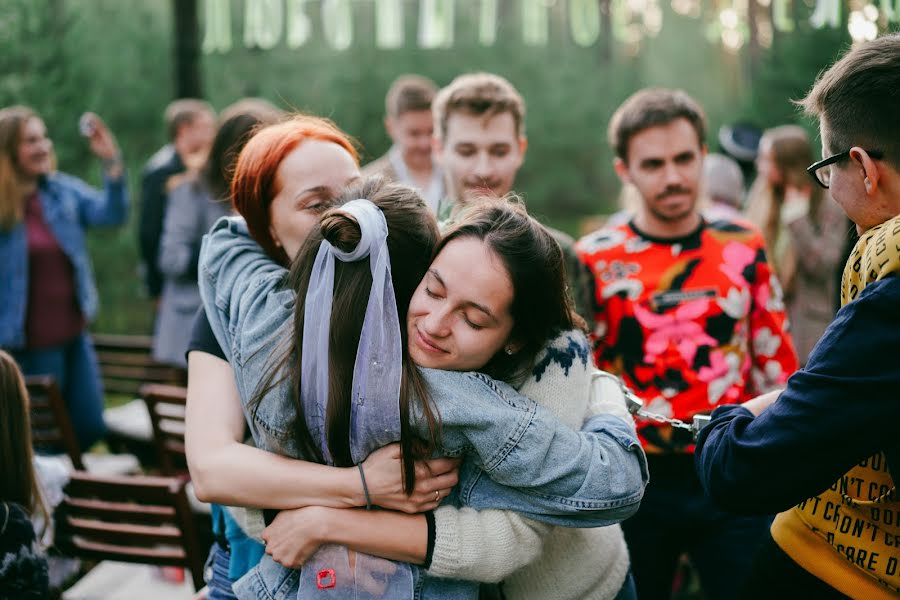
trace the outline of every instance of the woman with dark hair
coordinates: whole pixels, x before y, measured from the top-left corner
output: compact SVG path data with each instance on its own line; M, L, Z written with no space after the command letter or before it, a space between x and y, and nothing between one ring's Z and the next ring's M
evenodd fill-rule
M42 499L33 462L28 396L22 374L10 355L0 349L0 422L3 426L0 430L0 502L0 598L45 599L48 593L48 575L46 559L39 550L37 537L32 524L32 517L39 516L44 524L48 523L48 514Z
M103 418L103 391L97 359L87 326L97 313L98 297L86 242L86 230L90 227L123 225L127 218L128 200L120 152L114 136L98 116L88 112L82 119L82 133L88 136L91 152L103 161L103 191L96 190L79 179L57 171L53 146L42 119L28 107L16 106L0 109L0 283L0 346L10 351L25 374L52 374L60 387L81 449L87 449L106 434Z
M334 209L323 218L320 236L313 232L295 261L286 289L279 291L284 271L267 260L242 231L240 222L219 225L205 243L201 285L215 332L237 363L236 375L256 443L263 449L351 466L366 454L353 441L357 412L373 405L372 386L358 387L357 371L370 357L373 369L401 367L400 410L394 427L373 428L380 444L399 437L404 448L407 485L411 485L410 458L434 450L455 455L469 450L463 481L451 500L474 507L513 509L545 521L568 526L612 524L631 514L642 492L645 473L632 428L620 419L604 415L589 418L581 435L566 427L513 389L482 374L414 369L408 357L420 351L440 358L454 351L406 317L406 304L428 265L427 257L436 244L436 228L421 200L411 190L371 182L346 193L345 199L364 197L383 214L391 275L403 342L396 353L357 354L356 340L368 338L360 307L373 304L364 297L378 280L365 263L338 261L334 267L334 309L324 307L326 317L310 318L320 295L307 293L314 276L313 254L335 246L349 253L355 240L338 234L358 227L357 237L367 239L357 214ZM511 276L506 274L506 299L493 294L478 301L466 300L445 314L472 330L490 330L494 348L461 369L485 366L511 377L529 372L540 347L534 340L573 325L563 287L550 281L546 287L558 290L558 310L543 306L513 298ZM368 521L365 512L345 511L339 518L354 535L340 541L356 549L418 564L428 563L429 518L381 512ZM311 351L308 328L332 321L325 355L336 370L319 391L311 381L320 370L307 368L306 362L323 353ZM473 597L479 587L470 581L431 578L414 568L411 576L428 597ZM236 587L244 598L267 593L277 581L292 585L278 565L266 560ZM294 329L276 369L268 368L266 350L294 310ZM583 335L557 351L571 367L588 372L588 350ZM307 557L318 544L313 539L303 558L302 579L335 569L318 569L320 553ZM559 248L543 229L544 263L559 265L562 259ZM410 518L424 535L408 536ZM472 265L492 262L491 256L475 256ZM616 593L627 571L627 557L624 572L608 597ZM305 302L292 307L295 288ZM435 429L436 416L428 417L432 404L442 427ZM516 280L527 280L526 269L517 270ZM354 373L351 389L349 377L337 377L336 372ZM388 392L383 407L397 401ZM553 358L531 372L547 369ZM587 413L585 400L579 420ZM582 391L587 399L589 381ZM320 403L307 404L315 396Z
M748 216L762 229L770 257L784 291L790 324L790 330L801 364L805 366L809 354L834 316L833 300L837 283L833 272L841 261L848 228L842 209L818 186L813 184L805 168L815 161L813 147L805 130L793 124L766 130L762 136L757 160L758 176L750 192Z

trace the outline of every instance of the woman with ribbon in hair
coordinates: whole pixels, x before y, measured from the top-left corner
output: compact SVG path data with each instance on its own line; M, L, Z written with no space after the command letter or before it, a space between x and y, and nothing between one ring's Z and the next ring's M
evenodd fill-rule
M265 506L276 509L315 505L335 507L366 506L357 468L333 468L260 451L245 443L246 427L233 370L216 340L202 307L192 327L188 356L186 451L194 489L199 499L227 506ZM251 234L272 260L286 266L337 194L349 182L359 177L358 157L352 141L329 120L308 116L297 116L265 128L254 136L243 151L244 160L235 171L231 183L234 207L247 220ZM414 513L435 507L434 490L451 488L456 482L455 461L448 459L426 460L416 466L418 475L413 495L404 493L398 444L392 444L371 454L364 463L371 500L382 508ZM209 600L233 598L232 583L260 561L264 547L246 535L242 510L212 505L215 542L210 554Z
M300 251L284 290L284 269L272 264L248 237L241 221L220 223L205 243L201 264L201 288L213 328L235 367L238 387L247 404L248 419L256 442L263 449L293 456L332 459L335 465L353 465L373 447L399 438L412 457L424 439L426 450L455 455L467 452L463 483L450 500L477 508L510 508L540 520L568 526L594 526L618 522L634 512L647 475L632 429L622 420L608 415L590 416L580 434L558 422L514 389L482 374L415 369L408 358L406 308L426 269L437 239L436 228L420 199L409 189L373 183L354 193L371 201L351 204L350 212L330 211ZM421 563L425 544L396 538L406 515L382 513L351 542L358 551L376 550L391 558ZM365 243L362 262L335 261L333 292L325 282L326 295L332 292L335 306L322 315L312 273L342 254L329 250L322 255L322 234L333 246L342 247L338 231L359 227L358 239L378 240L362 231L378 231L378 214L386 225L384 241ZM389 582L383 597L412 596L414 587L429 597L476 597L477 585L465 581L425 577L421 569L397 563ZM346 552L320 561L321 551L305 562L300 584L303 596L349 580L358 593L365 576L350 573ZM241 597L264 595L277 587L298 585L297 579L267 559L235 587ZM541 345L522 333L530 327L518 322L517 335L495 349L508 358L483 357L498 372L512 368L520 351L534 358ZM313 327L303 327L311 318L330 327L326 365L346 376L323 377L322 367L310 366ZM293 314L296 331L275 370L267 367L272 338ZM509 335L514 331L511 315L521 311L524 293L518 303L496 309ZM371 277L390 280L379 303L369 292L382 293ZM345 510L347 523L360 522L366 514ZM432 404L440 419L439 433L427 416ZM393 336L384 334L391 313L397 313ZM399 351L385 349L385 340L400 338ZM373 248L389 261L364 260ZM306 301L293 310L295 290ZM375 348L370 356L358 356L358 348ZM399 376L399 407L392 383ZM356 243L339 252L357 252ZM411 460L403 461L409 474ZM371 328L380 333L370 339ZM389 301L391 287L396 303Z

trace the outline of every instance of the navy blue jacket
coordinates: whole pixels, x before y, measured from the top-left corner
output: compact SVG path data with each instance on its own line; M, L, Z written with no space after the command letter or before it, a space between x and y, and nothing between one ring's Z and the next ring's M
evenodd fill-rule
M878 451L884 451L895 482L900 474L900 277L894 276L868 285L856 300L841 309L812 352L806 368L793 375L777 401L756 418L742 406L723 406L712 412L712 421L700 434L695 455L695 465L703 487L718 505L736 512L769 514L787 509L825 490L855 465Z

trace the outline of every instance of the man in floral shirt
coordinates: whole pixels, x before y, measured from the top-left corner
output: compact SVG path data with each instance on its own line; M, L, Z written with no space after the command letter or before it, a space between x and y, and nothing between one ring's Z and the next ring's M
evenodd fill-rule
M617 157L613 165L622 182L634 186L643 201L631 222L590 234L578 242L577 253L595 275L593 334L597 366L618 374L644 401L647 410L686 421L721 404L743 402L784 383L799 366L793 345L785 330L786 322L780 287L767 262L761 235L747 223L725 221L707 222L701 217L697 200L704 156L705 116L697 103L682 91L649 88L635 93L615 112L609 127L609 139ZM652 478L638 515L623 524L640 598L669 598L679 555L688 552L709 598L736 597L756 547L766 533L767 518L739 517L717 510L705 496L693 468L691 433L645 419L638 419L639 432L647 453Z

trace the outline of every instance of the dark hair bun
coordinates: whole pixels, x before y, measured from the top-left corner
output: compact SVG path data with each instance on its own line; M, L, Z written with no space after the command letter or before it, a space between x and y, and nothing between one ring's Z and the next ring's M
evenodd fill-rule
M360 227L355 218L338 208L334 208L326 212L322 217L320 221L320 227L323 238L337 248L344 252L352 252L361 240L361 232Z

